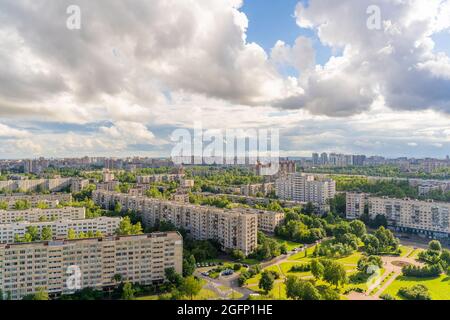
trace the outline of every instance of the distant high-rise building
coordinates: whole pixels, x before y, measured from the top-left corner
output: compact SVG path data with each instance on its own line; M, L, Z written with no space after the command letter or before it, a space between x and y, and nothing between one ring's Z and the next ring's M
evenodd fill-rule
M318 165L319 163L319 154L317 153L313 153L312 156L313 165Z
M328 163L328 154L326 153L322 153L320 157L320 163L323 165L327 165Z

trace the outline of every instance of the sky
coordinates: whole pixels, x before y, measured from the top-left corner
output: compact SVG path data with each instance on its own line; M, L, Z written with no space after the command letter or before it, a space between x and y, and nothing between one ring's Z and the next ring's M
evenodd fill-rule
M217 130L234 129L278 129L280 133L280 151L282 156L309 156L314 152L336 152L394 157L444 157L450 153L450 0L282 0L151 0L96 0L0 0L0 158L70 157L93 156L169 156L174 147L171 137L178 129L191 129L200 124L205 129ZM79 17L67 9L74 4L80 11L80 28L73 28Z

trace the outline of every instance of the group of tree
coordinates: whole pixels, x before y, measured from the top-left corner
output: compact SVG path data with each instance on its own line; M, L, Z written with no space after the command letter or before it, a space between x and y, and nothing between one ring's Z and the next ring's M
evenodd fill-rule
M332 223L336 222L336 217L331 214L324 218L322 218L312 214L309 215L299 212L299 210L290 210L286 213L284 222L275 229L275 234L279 237L288 240L303 243L313 243L326 237L332 234Z
M44 241L53 239L53 235L51 227L47 226L43 227L39 233L39 229L35 226L30 226L26 228L27 232L22 236L18 234L16 234L14 238L14 242L21 243L27 243L35 241L39 241L43 240Z
M362 237L362 240L364 244L364 250L367 254L372 255L395 254L400 254L399 243L399 239L395 237L391 231L383 227L381 227L372 234L367 234Z
M116 234L120 236L124 236L133 235L143 234L143 230L142 226L140 222L133 224L129 216L126 216L120 221L118 229L116 230Z
M287 248L285 244L281 244L275 240L266 236L263 232L258 231L258 238L257 236L258 245L255 251L249 255L249 257L260 261L271 259L278 256L282 254L287 254Z
M74 229L73 230L72 228L68 230L67 239L71 240L80 239L81 239L102 238L103 236L102 232L97 230L97 231L94 232L94 231L83 232L83 231L77 233Z
M441 244L438 240L433 240L428 244L428 249L419 253L418 257L421 262L425 263L424 267L409 265L402 268L403 275L407 276L424 278L435 277L439 277L445 270L450 276L450 251L446 249L443 249Z
M335 260L327 259L315 259L311 261L311 272L316 280L322 280L328 283L337 287L341 286L347 283L347 274L345 269L343 265Z
M307 280L303 280L295 276L288 276L285 281L286 289L286 294L288 298L295 300L339 300L340 296L338 292L327 286L316 286L314 281Z
M26 200L18 200L15 202L14 209L17 210L25 210L31 208L31 204Z
M255 266L251 266L247 271L242 272L238 279L238 282L239 286L243 286L246 282L249 279L257 275L261 272L261 268L260 265L253 265Z
M165 269L166 280L169 286L168 293L159 296L159 299L164 300L180 300L184 298L188 298L191 300L200 292L202 288L202 284L200 280L193 276L188 276L184 278L180 275L172 268Z
M431 300L431 297L429 291L427 287L421 284L418 284L411 287L403 287L398 290L398 295L399 295L408 300Z
M367 232L364 223L358 220L351 221L353 222L341 221L336 224L332 225L331 230L334 239L327 240L316 246L313 255L317 257L324 257L338 259L352 254L357 249L362 238L366 236Z
M258 287L263 290L266 295L272 290L274 286L275 280L279 280L280 276L276 271L272 271L266 270L262 272L260 280L259 279Z

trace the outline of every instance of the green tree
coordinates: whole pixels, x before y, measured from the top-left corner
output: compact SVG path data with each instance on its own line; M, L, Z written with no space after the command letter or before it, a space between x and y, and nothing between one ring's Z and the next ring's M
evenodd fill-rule
M195 255L191 255L187 258L184 258L183 261L183 276L188 277L186 276L190 276L194 273L196 266L196 260L194 256Z
M320 300L321 298L320 292L314 286L311 282L302 280L295 276L288 276L285 281L286 289L286 293L287 297L296 300Z
M441 252L442 250L442 246L440 242L436 240L432 240L434 241L430 241L428 247L430 248L428 249L432 251Z
M52 230L51 227L47 226L46 226L42 228L41 239L45 241L52 240L53 238Z
M181 291L183 295L190 297L191 300L193 300L193 297L199 293L202 287L201 282L194 277L192 276L188 276L190 277L185 278L182 283L180 287L180 291Z
M0 210L7 210L8 208L8 203L5 201L0 201Z
M36 226L30 226L28 227L27 228L27 232L31 237L32 241L36 241L40 239L39 230Z
M140 222L136 223L134 226L131 222L131 221L130 217L126 216L121 221L119 225L119 227L117 231L117 234L121 236L133 235L142 234L143 232L142 226Z
M68 236L66 237L70 240L73 240L77 238L77 237L76 233L74 229L70 228L68 231Z
M343 265L335 261L329 260L324 263L324 271L323 280L331 284L336 286L336 289L340 285L344 285L347 281L347 276L346 271Z
M270 272L264 271L261 276L261 278L259 281L259 288L263 290L266 295L273 289L274 283L274 277Z
M311 272L315 279L318 280L322 279L322 278L324 275L324 269L325 269L323 265L319 260L315 259L311 261Z
M123 286L122 290L122 294L121 298L124 300L133 300L136 291L133 287L133 286L130 282L126 282Z
M183 279L181 275L177 273L173 267L165 269L165 277L167 281L177 287L179 287L182 283Z
M355 220L350 223L351 233L355 235L359 238L362 238L367 232L365 224L361 221L359 220Z

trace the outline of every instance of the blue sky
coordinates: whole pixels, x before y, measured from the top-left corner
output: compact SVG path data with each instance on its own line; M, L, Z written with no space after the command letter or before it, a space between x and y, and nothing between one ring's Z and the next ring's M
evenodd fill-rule
M313 39L316 52L316 62L323 65L327 62L331 55L331 49L321 44L314 31L301 28L296 24L295 9L299 1L297 0L244 0L244 4L241 10L246 14L249 21L249 27L247 33L247 42L257 42L268 54L278 40L283 41L291 46L299 36L304 36ZM289 75L298 75L294 69L280 70ZM301 0L302 3L307 4L307 0Z

